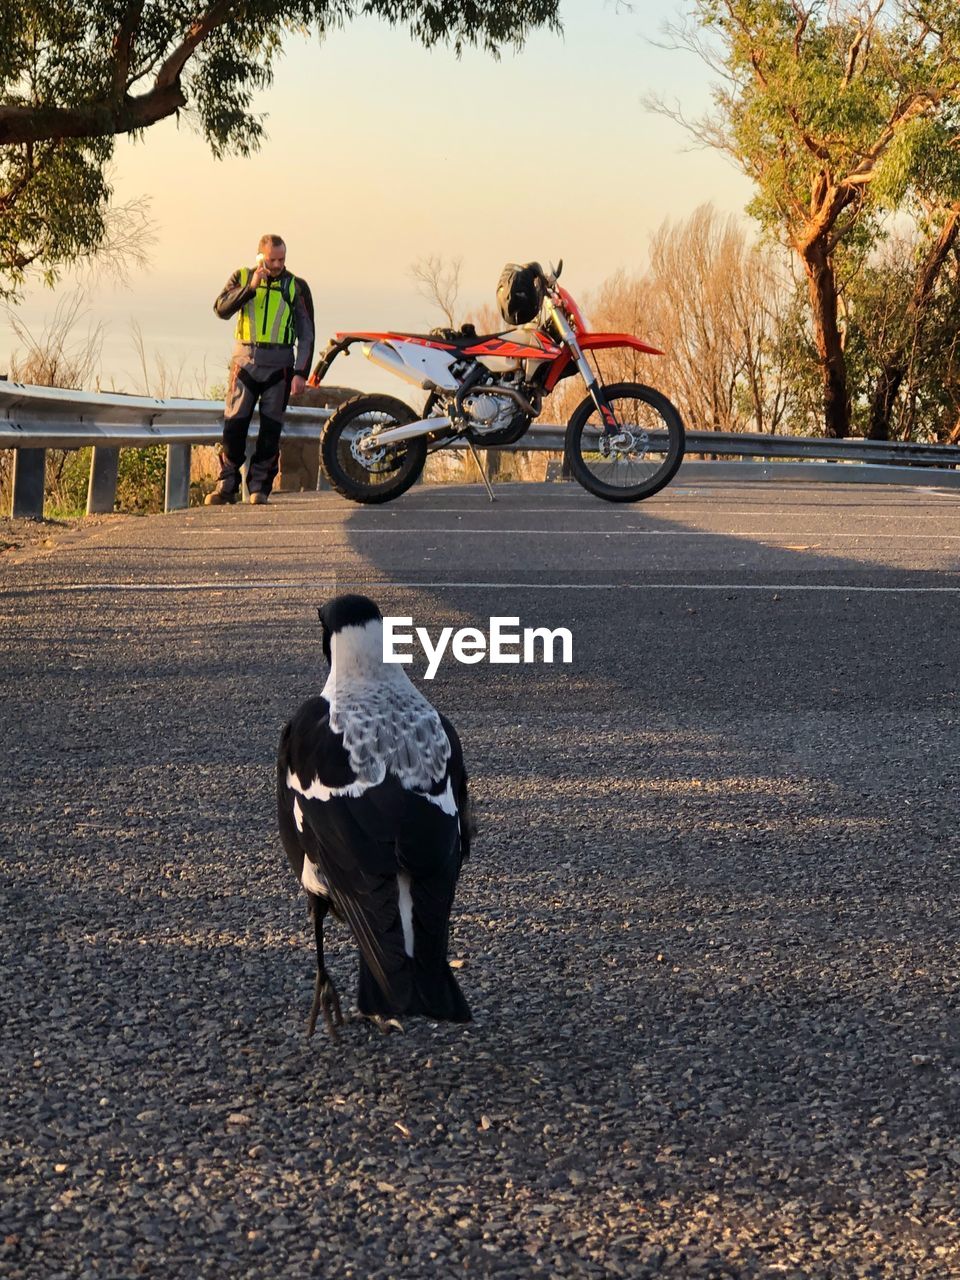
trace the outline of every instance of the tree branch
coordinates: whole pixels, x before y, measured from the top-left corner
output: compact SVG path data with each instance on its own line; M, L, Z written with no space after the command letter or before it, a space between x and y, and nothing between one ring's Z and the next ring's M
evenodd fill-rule
M752 50L750 56L750 60L755 72L756 77L763 88L765 89L769 88L767 79L762 69L762 57L756 50Z
M851 83L856 70L858 58L866 36L866 30L861 27L849 48L847 56L844 74L841 83L841 90L846 89Z
M33 180L40 166L35 163L33 146L28 144L25 149L26 153L22 176L4 191L0 192L0 212L13 207L17 199Z
M793 106L788 106L787 110L790 117L804 146L817 158L825 162L829 162L831 158L831 152L825 144L817 142L802 126L797 109Z
M812 13L812 9L804 9L801 5L794 3L793 7L797 22L794 37L794 53L797 60L799 60L801 55L801 44L809 22Z
M129 83L129 71L135 35L142 15L143 7L143 0L135 0L125 11L113 41L114 66L112 72L112 97L118 100L125 96Z
M815 194L819 199L815 208L811 202L811 214L796 241L795 246L802 259L806 259L811 248L816 244L822 245L845 207L856 198L856 188L850 187L847 183L831 184L827 182L825 175L821 175Z
M185 37L167 57L156 74L152 87L144 94L129 96L124 92L135 32L135 11L143 6L134 4L128 7L114 43L116 53L111 98L68 108L19 105L0 105L0 145L68 138L91 138L125 133L147 127L183 108L187 101L180 84L180 77L189 59L204 40L233 16L236 6L229 0L219 0L192 23ZM123 81L118 93L117 84Z
M863 61L869 56L869 50L877 20L884 7L886 0L880 0L872 11L868 6L866 21L861 23L856 36L852 42L848 51L844 75L841 82L841 90L847 89L852 81L856 72L861 52L866 45L866 51Z
M155 78L155 87L166 87L177 83L185 65L196 49L213 31L227 22L236 6L229 0L220 0L194 21L183 41L175 48L162 65Z
M844 182L853 186L861 186L872 181L878 162L895 137L898 131L912 120L939 105L947 94L955 91L957 86L951 86L941 90L923 89L912 94L895 109L874 146L864 154L859 164L845 177Z
M124 98L120 103L98 102L75 108L0 106L0 145L70 138L90 138L124 133L148 126L186 106L186 98L178 83L162 89L153 88L148 93L132 98Z
M936 241L931 247L923 263L907 313L913 316L923 313L933 292L945 263L960 238L960 203L949 206L947 218Z

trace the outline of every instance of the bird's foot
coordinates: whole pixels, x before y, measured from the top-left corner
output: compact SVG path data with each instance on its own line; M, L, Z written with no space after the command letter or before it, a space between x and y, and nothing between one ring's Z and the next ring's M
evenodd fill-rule
M307 1039L314 1034L318 1014L322 1013L327 1032L333 1037L337 1037L339 1028L345 1025L337 990L329 975L325 971L318 971L314 996L307 1027Z
M404 1034L404 1028L400 1020L396 1018L373 1014L365 1014L360 1016L362 1016L380 1031L384 1035L389 1035L394 1033Z

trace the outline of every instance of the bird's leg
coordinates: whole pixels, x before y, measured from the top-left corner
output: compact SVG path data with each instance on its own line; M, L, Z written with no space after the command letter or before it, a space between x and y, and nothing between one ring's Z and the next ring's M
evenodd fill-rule
M307 1034L308 1039L314 1034L318 1013L322 1012L325 1025L329 1034L335 1038L338 1033L338 1028L345 1025L336 988L325 967L323 948L323 923L328 907L327 899L314 895L311 899L311 913L313 917L317 954L317 972L314 996L308 1021Z
M339 1027L344 1026L344 1019L341 1011L338 993L332 980L326 972L318 970L313 1001L308 1022L307 1037L311 1037L314 1033L318 1012L322 1012L325 1025L330 1035L336 1038Z

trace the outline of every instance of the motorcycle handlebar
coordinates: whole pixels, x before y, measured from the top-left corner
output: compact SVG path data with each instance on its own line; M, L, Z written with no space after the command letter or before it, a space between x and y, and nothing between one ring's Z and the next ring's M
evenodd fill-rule
M561 257L556 267L551 266L548 270L544 270L542 266L538 263L534 264L546 288L550 291L557 287L557 283L563 267L563 260Z

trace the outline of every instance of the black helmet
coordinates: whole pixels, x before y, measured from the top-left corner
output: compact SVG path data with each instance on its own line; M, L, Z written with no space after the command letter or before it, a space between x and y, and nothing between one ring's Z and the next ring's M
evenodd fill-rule
M497 289L497 300L500 312L505 322L514 325L524 324L536 319L543 302L543 289L542 270L539 263L507 264L502 271Z

